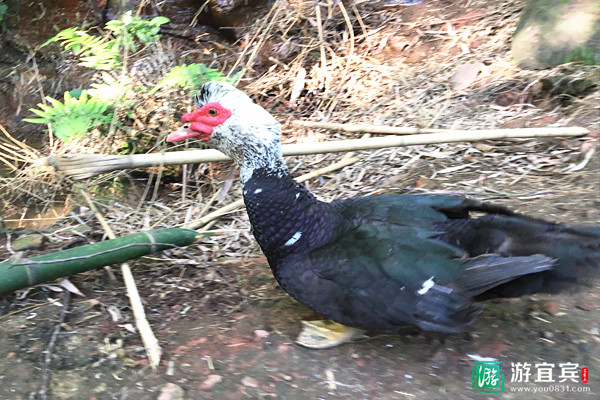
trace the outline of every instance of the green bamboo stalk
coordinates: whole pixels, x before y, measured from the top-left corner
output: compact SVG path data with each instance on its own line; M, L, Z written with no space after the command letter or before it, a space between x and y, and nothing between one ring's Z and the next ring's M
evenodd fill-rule
M186 246L193 243L198 235L197 231L181 228L167 228L133 234L113 239L29 258L14 260L10 260L0 263L0 296L26 287L63 277L140 257L154 252L161 251L174 246Z

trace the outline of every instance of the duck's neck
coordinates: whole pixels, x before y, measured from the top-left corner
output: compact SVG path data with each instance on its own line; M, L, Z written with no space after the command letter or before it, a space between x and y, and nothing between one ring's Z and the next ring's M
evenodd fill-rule
M240 178L244 186L254 175L257 170L259 175L264 174L267 170L270 175L281 178L287 174L287 167L280 154L262 154L257 157L255 152L253 155L249 155L239 160L234 160L240 167Z
M328 239L329 235L321 220L327 212L329 204L318 201L304 186L294 181L287 171L276 168L259 168L253 170L251 176L244 182L243 193L248 215L253 228L253 232L263 251L267 257L272 268L276 269L280 260L291 254L298 254L304 252Z
M232 143L227 143L222 148L232 157L234 161L240 168L240 178L243 184L249 181L256 171L269 171L270 174L281 177L287 173L287 167L282 156L280 140L278 135L269 134L264 136L254 135L248 135L244 138L238 138Z

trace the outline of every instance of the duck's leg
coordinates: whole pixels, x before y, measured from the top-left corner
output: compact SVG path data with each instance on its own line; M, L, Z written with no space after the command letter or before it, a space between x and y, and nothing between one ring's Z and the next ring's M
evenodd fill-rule
M313 349L322 349L334 347L346 343L365 337L365 330L350 327L328 320L317 320L315 321L301 321L302 325L301 331L296 339L296 343L302 346Z

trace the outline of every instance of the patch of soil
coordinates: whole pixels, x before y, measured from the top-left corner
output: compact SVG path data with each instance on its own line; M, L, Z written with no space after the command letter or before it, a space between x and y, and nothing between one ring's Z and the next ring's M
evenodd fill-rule
M164 350L162 366L155 374L146 365L142 346L137 336L123 328L132 323L121 288L107 282L86 291L87 297L99 301L101 305L91 308L88 300L76 300L57 340L50 365L53 399L156 399L169 382L183 388L186 399L216 398L223 399L268 398L290 399L309 398L387 399L420 398L481 398L471 387L471 370L474 357L490 357L504 362L505 386L510 387L510 364L518 362L573 362L589 368L590 384L568 382L573 388L589 387L595 394L600 388L593 377L600 373L600 353L599 338L600 297L588 291L577 295L544 296L489 302L469 333L444 337L408 329L405 335L375 336L332 349L315 351L294 344L300 320L318 317L313 312L295 302L267 277L270 273L262 259L246 263L229 263L220 267L221 276L234 279L229 284L209 283L213 290L184 291L185 295L177 301L164 291L148 303L148 317ZM40 369L44 351L62 308L41 301L38 306L12 316L4 316L0 336L0 355L7 361L0 365L0 396L4 399L34 398L42 377ZM590 399L591 394L550 392L536 395L540 399ZM113 323L105 307L120 308L124 319ZM549 386L532 382L521 386L541 388ZM149 287L142 292L145 299L153 298ZM177 279L174 271L163 280ZM46 300L59 296L49 293Z

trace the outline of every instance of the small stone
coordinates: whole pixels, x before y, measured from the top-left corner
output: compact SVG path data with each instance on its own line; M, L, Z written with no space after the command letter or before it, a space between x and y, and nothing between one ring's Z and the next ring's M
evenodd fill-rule
M444 351L440 350L438 350L432 355L431 360L431 361L438 362L445 362L447 359L447 355Z
M558 302L553 300L550 300L543 303L542 306L543 311L550 315L556 315L559 311L559 306Z
M277 346L277 352L280 353L286 353L292 350L292 344L290 343L282 343Z
M586 211L585 210L585 215L587 219L591 219L595 220L596 219L600 219L600 209L593 208Z
M258 329L254 331L254 334L257 339L265 339L269 337L270 335L268 331L260 329Z
M450 79L450 84L453 91L462 91L468 87L476 80L477 76L482 69L483 65L482 63L467 63L460 66Z
M547 339L552 339L554 337L554 333L549 331L544 331L543 333L542 331L542 336Z
M185 394L184 389L177 385L169 382L165 384L162 388L157 400L182 400Z
M482 143L475 143L474 146L477 150L484 152L490 152L494 150L494 147L490 145Z
M40 249L46 241L46 236L39 234L30 234L26 235L23 235L14 240L11 244L12 249L15 251L32 250L36 249Z
M108 388L107 384L104 382L103 382L94 388L93 389L94 393L101 393L105 392Z
M244 376L246 377L242 378L241 383L245 386L251 387L255 388L259 386L259 382L254 378L248 376Z
M595 308L595 304L591 301L582 301L584 302L580 302L575 305L577 308L585 311L589 311Z
M215 374L211 374L213 375L209 375L199 386L199 389L202 390L208 391L212 389L215 385L219 383L223 380L222 376Z

